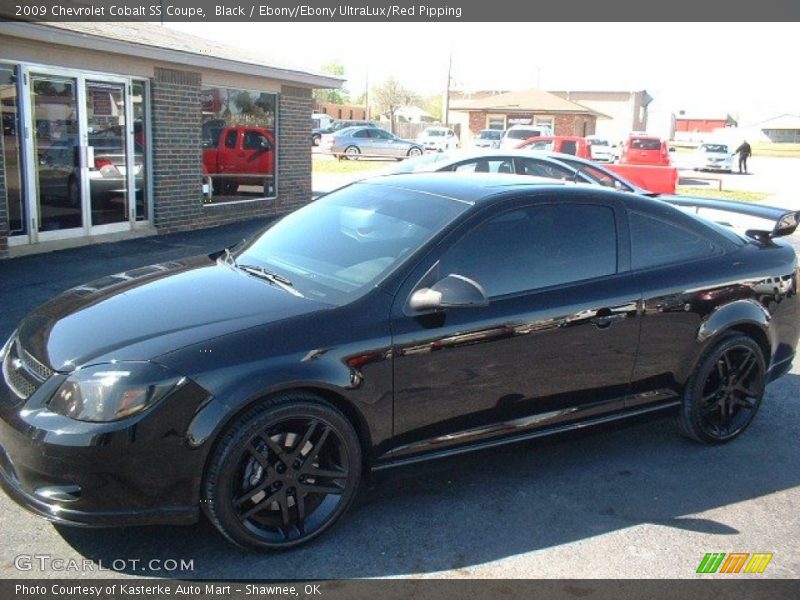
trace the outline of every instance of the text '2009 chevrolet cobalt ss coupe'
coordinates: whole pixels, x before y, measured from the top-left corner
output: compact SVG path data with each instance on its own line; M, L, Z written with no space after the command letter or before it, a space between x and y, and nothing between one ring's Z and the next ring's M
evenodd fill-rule
M95 526L195 522L203 511L226 538L245 547L282 548L306 542L327 530L350 505L364 470L412 462L653 411L674 410L682 433L704 443L724 442L740 434L755 417L768 382L790 370L798 338L797 263L794 251L775 238L795 230L798 214L765 208L775 226L741 235L652 199L593 187L504 175L421 174L383 177L347 186L289 215L239 247L214 254L132 270L69 290L25 317L2 350L3 377L0 386L0 482L14 500L52 521Z

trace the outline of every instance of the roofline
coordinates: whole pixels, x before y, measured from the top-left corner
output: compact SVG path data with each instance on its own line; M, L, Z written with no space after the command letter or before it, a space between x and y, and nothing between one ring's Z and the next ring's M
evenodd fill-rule
M563 114L574 114L588 116L593 116L603 118L612 118L603 113L584 107L584 110L576 109L574 110L562 109L529 108L511 107L506 108L502 107L487 108L473 107L462 107L454 106L449 109L450 111L473 112L498 113L510 114L511 113L522 113Z
M333 76L311 74L307 72L212 56L110 38L69 30L65 30L41 24L8 21L0 23L0 34L43 42L88 49L115 54L131 54L132 56L201 68L226 71L235 69L237 73L274 79L313 88L341 88L345 79Z

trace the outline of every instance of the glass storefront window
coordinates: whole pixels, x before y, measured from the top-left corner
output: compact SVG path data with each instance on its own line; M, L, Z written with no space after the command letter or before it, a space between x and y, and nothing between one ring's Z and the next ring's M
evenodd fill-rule
M277 94L229 88L210 87L203 89L201 94L203 171L204 178L210 183L207 202L214 203L276 197L275 177L276 157L276 124Z
M9 230L11 235L27 234L26 217L23 200L23 189L20 140L21 132L18 93L18 75L17 68L13 66L0 64L0 108L2 116L2 129L3 155L7 204L8 208Z

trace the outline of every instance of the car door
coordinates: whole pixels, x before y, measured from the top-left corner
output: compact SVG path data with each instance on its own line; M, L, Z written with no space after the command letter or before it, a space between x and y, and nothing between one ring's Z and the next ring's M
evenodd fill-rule
M351 140L349 140L345 143L345 147L355 144L359 149L361 154L368 155L376 154L375 147L375 140L372 135L372 128L365 128L363 129L359 129L354 131L351 136Z
M408 456L434 448L440 449L561 424L622 409L629 387L639 336L638 289L629 272L627 245L617 242L627 235L623 211L614 202L582 201L571 197L534 202L518 201L506 209L492 209L455 233L417 269L398 294L393 310L393 338L396 458ZM417 289L428 287L450 273L468 277L483 287L489 300L488 306L448 309L419 314L409 308L408 297Z
M219 173L237 173L240 169L240 164L243 158L243 152L240 150L241 146L241 130L232 127L225 132L222 142L218 150L218 159Z
M253 174L268 174L273 172L273 147L272 143L263 132L256 129L249 129L244 131L243 146L243 156L242 172Z
M376 154L387 156L401 156L405 154L403 145L393 134L381 129L375 128L369 130L371 134L373 142L373 147Z

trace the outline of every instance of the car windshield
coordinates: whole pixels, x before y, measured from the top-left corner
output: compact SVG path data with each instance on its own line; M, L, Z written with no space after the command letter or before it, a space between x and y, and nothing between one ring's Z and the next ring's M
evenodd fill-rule
M477 138L481 139L492 140L497 140L501 139L502 135L502 131L498 130L482 130Z
M591 140L588 140L588 144L594 146L608 146L609 144L607 140L604 140L595 139Z
M445 130L435 129L429 129L424 132L424 135L428 137L443 136L445 135Z
M702 146L703 152L714 153L728 153L728 146L721 144L706 144Z
M254 238L234 255L237 265L261 268L285 278L303 296L333 305L345 304L365 294L417 250L468 208L468 204L451 199L387 186L356 183L331 193L283 218L258 237Z

